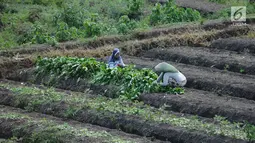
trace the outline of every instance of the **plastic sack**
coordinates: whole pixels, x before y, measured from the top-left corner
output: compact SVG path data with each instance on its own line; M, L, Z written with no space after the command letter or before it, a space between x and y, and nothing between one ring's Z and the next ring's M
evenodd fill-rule
M158 72L168 72L175 73L179 72L175 67L165 62L161 62L163 63L159 63L156 67L155 65L155 70Z

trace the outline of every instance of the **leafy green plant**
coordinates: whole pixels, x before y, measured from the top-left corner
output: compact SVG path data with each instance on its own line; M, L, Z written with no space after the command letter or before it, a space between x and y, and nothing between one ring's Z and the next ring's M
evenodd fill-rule
M244 73L246 71L244 69L240 69L240 73Z
M119 22L118 22L116 27L117 27L119 33L123 34L127 34L128 32L129 31L134 29L138 26L137 25L136 21L132 20L131 21L127 15L123 15L125 16L121 16L119 20Z
M249 141L255 141L255 126L252 125L247 123L245 126L245 132L247 133L247 137Z
M72 27L81 28L83 25L84 20L88 18L87 15L87 11L82 7L77 4L71 4L67 3L64 7L62 11L54 15L54 20L53 20L56 26L59 22L63 22L62 21L68 24L69 27Z
M56 34L57 40L61 42L64 41L72 40L78 38L78 29L74 27L69 28L69 27L66 23L62 22L58 24L58 26Z
M224 71L228 71L228 70L230 67L227 63L224 67Z
M86 19L88 20L85 20L83 24L85 29L85 32L87 37L96 36L101 34L101 29L99 24L90 20L91 19Z

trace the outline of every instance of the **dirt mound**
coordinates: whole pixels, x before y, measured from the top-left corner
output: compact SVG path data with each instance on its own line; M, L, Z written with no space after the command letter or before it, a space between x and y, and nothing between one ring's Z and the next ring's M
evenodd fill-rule
M255 39L241 38L229 38L225 39L220 39L216 40L213 42L212 43L209 47L211 48L224 49L233 51L242 52L252 53L255 54Z
M186 89L185 95L180 95L158 94L144 94L140 96L140 100L147 104L157 107L165 107L166 110L197 115L205 117L212 118L218 115L229 118L227 119L233 121L243 122L247 121L255 125L255 113L253 112L255 109L255 101L226 96L218 96L215 94L209 92L198 90L190 89Z
M144 57L155 58L163 60L173 61L173 62L189 64L198 66L213 67L223 70L231 71L246 74L251 74L255 75L255 64L254 66L255 60L255 56L253 56L249 54L239 54L233 51L222 50L216 49L211 49L200 47L170 47L172 48L164 49L154 49L147 51L142 54Z

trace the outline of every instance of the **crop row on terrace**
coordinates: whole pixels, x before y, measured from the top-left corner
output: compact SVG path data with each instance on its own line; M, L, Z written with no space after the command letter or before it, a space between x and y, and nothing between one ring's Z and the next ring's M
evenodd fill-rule
M8 139L25 143L50 142L84 142L107 142L111 143L115 142L122 143L126 143L137 142L141 143L152 142L148 139L144 138L134 135L127 134L120 131L105 128L88 124L84 124L74 121L70 120L65 122L58 118L37 113L29 113L22 110L1 105L0 114L1 112L0 119L0 126L1 128L0 133L1 137ZM159 142L156 139L155 142Z
M253 84L253 75L251 77L233 73L223 71L208 69L198 69L197 67L180 64L176 66L181 69L185 73L187 73L187 77L189 82L187 86L196 88L200 89L202 87L203 89L216 92L213 96L217 97L217 94L226 94L239 97L244 97L248 99L252 99L254 94L252 90L250 90L249 86L247 87L248 84ZM63 62L57 62L56 58L55 64L60 64L55 67L53 62L54 61L48 62L53 64L52 66L42 66L44 72L49 74L42 76L38 79L37 78L37 83L41 83L53 85L60 88L64 88L69 90L84 91L84 89L89 88L93 89L93 91L97 91L96 93L104 94L111 97L117 97L118 95L117 91L119 87L109 86L98 86L92 83L89 83L87 78L85 82L80 82L83 80L78 81L78 77L83 77L84 72L78 72L83 74L82 75L72 73L77 68L70 65L74 66L75 64L68 65ZM209 109L211 108L208 104L204 107L209 110L207 114L207 110L200 109L198 111L186 110L186 112L191 113L197 113L202 116L211 117L218 114L230 118L230 120L234 120L241 121L245 120L253 123L253 114L248 114L252 108L248 109L239 102L236 104L247 110L241 111L237 114L229 110L224 111L224 109L217 111L217 109ZM157 60L148 62L148 59L143 60L132 57L128 58L125 57L127 63L133 63L141 67L147 67L151 68L161 61ZM10 79L26 81L30 80L36 80L31 76L36 74L28 71L20 75L14 76ZM238 81L242 86L234 86L230 84L235 83ZM112 74L117 76L123 74L116 74L121 71L116 71ZM112 80L112 77L110 76L103 80L107 83L107 78ZM228 97L226 98L219 98L224 102ZM62 67L55 72L54 68L57 69L57 67ZM63 78L67 75L69 76L68 80ZM221 79L220 75L224 75L225 79ZM63 70L63 68L66 64L67 70ZM233 110L239 110L235 108L235 107L231 105ZM178 109L175 110L178 111L182 108L186 107L182 106ZM51 77L50 72L56 74ZM46 65L47 60L42 62ZM182 101L178 100L177 105ZM196 100L190 100L188 101L194 102ZM207 86L201 86L206 83ZM241 99L232 99L236 101ZM58 76L62 74L62 78ZM228 84L223 84L227 81ZM45 69L51 69L48 71ZM123 83L120 80L119 83ZM195 106L194 109L198 109ZM78 64L77 66L82 64ZM202 77L206 76L206 78ZM250 85L251 87L254 85ZM130 94L131 92L127 92ZM217 88L214 87L217 86ZM197 93L200 94L200 92ZM220 101L221 100L215 100Z
M124 53L131 55L138 55L145 50L156 48L164 48L170 46L178 46L182 43L181 45L186 46L191 46L193 45L198 46L205 45L203 44L209 42L218 38L231 37L237 35L245 35L250 30L249 26L247 27L234 27L226 29L221 31L208 31L204 33L203 32L196 34L190 34L184 33L180 35L173 35L156 38L144 40L136 42L128 42L120 46ZM9 59L5 57L0 58L6 60L5 64L1 65L1 73L2 77L9 73L10 71L14 71L19 68L33 66L33 62L36 58L36 56L62 56L67 55L74 56L92 56L101 58L105 56L110 53L113 46L99 47L92 47L98 50L83 50L87 47L79 46L75 46L75 49L71 50L65 50L66 46L58 49L53 50L49 47L39 48L24 49L20 49L9 51L0 51L0 55L14 57L14 59ZM18 62L23 63L17 65L17 61ZM19 66L23 64L25 66ZM177 29L176 31L178 31L178 27ZM214 46L218 44L214 44ZM114 45L117 46L119 45Z
M38 59L37 62L36 72L38 76L43 76L48 74L52 76L56 76L60 78L68 78L72 77L77 79L78 83L81 78L86 78L90 79L92 83L106 84L110 84L118 86L120 90L117 94L123 95L130 99L136 99L141 93L152 92L164 92L181 94L185 91L181 88L162 87L154 82L157 78L157 74L152 71L153 70L147 69L139 69L141 70L136 69L132 66L128 66L124 68L117 68L111 69L107 68L106 64L102 62L97 61L94 59L77 58L65 57L59 57L57 58L48 58Z
M187 78L188 82L186 86L186 87L191 88L213 92L214 92L221 96L226 95L237 97L245 98L250 100L254 100L255 98L254 90L253 89L255 81L254 80L254 76L250 75L245 75L238 73L229 72L211 68L192 66L194 65L189 65L178 63L178 64L171 62L167 61L170 63L174 65L184 73ZM158 64L158 63L162 62L161 60L145 58L141 57L140 58L134 57L125 57L126 63L129 64L134 64L139 68L151 68Z
M211 49L200 47L170 47L172 48L167 48L163 49L159 48L152 49L148 51L142 53L141 56L156 59L156 58L161 60L170 61L187 64L198 66L209 67L213 67L222 70L232 71L234 72L246 74L250 74L255 75L255 64L254 66L255 60L255 56L252 55L248 53L244 54L241 54L236 52L223 50ZM253 47L247 47L251 49Z
M201 142L205 141L220 142L241 142L241 140L236 140L231 138L248 139L247 130L239 123L231 123L220 117L214 117L215 122L204 121L196 117L182 117L163 110L144 105L143 103L129 101L118 98L114 99L110 99L103 97L95 97L91 98L81 93L73 93L69 94L62 92L57 92L53 89L42 89L31 87L15 85L11 85L10 83L1 83L1 104L5 105L9 105L33 111L49 114L63 118L66 117L80 121L99 125L110 128L118 128L126 132L133 133L145 136L154 136L159 139L164 140L168 140L174 142ZM222 136L216 136L218 135L224 135Z
M170 34L175 35L176 35L178 40L178 34L179 35L183 35L183 33L186 33L186 35L192 31L204 31L204 33L209 33L210 36L210 31L216 30L220 30L222 28L226 28L230 27L231 23L225 22L214 22L216 23L211 23L200 26L199 25L189 26L184 25L178 26L176 26L172 28L164 28L154 29L149 31L143 32L137 32L131 35L123 36L109 36L97 38L96 40L94 39L87 40L86 42L68 42L62 43L56 46L57 47L53 47L46 45L36 45L32 46L29 48L21 48L3 51L0 52L0 56L10 56L8 57L14 56L19 53L20 54L31 54L33 53L46 51L60 49L69 49L69 50L78 48L82 47L84 49L88 49L95 48L112 44L115 44L127 41L138 39L140 40L153 38L160 37ZM186 41L190 37L183 37L184 39L182 40Z
M254 101L250 101L246 99L239 98L226 96L218 96L217 94L193 89L186 89L185 94L181 96L177 95L162 93L148 94L141 94L138 99L152 106L158 107L166 106L165 110L169 110L173 111L192 114L210 118L212 118L217 115L227 117L228 120L233 121L245 122L247 121L250 123L255 124L254 119L255 115L253 111L255 108ZM23 70L21 74L13 75L10 79L18 81L26 82L30 82L43 85L52 86L63 89L82 92L90 92L94 94L98 94L103 95L107 97L115 98L119 96L118 91L119 90L118 86L110 85L105 85L97 84L89 82L89 79L80 79L77 83L77 78L61 78L54 76L47 75L36 77L34 69L29 69L27 70Z
M200 47L204 47L209 46L211 41L221 38L237 37L239 36L248 34L249 31L253 30L253 26L244 26L240 27L232 27L222 30L206 32L196 33L187 34L187 33L176 36L170 36L172 35L165 36L149 39L133 42L129 42L125 44L120 46L120 47L124 53L128 55L139 56L142 52L155 48L164 48L178 46L185 46Z

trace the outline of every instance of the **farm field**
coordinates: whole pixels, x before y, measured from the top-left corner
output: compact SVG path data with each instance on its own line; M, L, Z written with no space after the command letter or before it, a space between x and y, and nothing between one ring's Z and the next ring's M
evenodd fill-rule
M137 31L122 35L105 35L81 41L68 41L60 42L56 45L38 44L13 48L3 48L0 52L0 142L6 143L13 142L31 143L48 142L52 143L61 142L73 142L146 143L150 142L161 143L251 143L255 143L255 23L254 18L248 17L245 25L234 25L230 20L209 20L203 23L187 23L178 25L160 26L141 31ZM166 62L172 64L186 76L188 81L185 87L162 87L153 83L157 78L157 74L152 70L159 62ZM205 13L213 13L225 7L228 3L209 3L216 7L206 10L209 2L205 0L195 1L202 3L200 7L178 0L176 5L192 8ZM116 47L120 49L123 60L128 66L124 68L108 69L106 65L108 58Z

